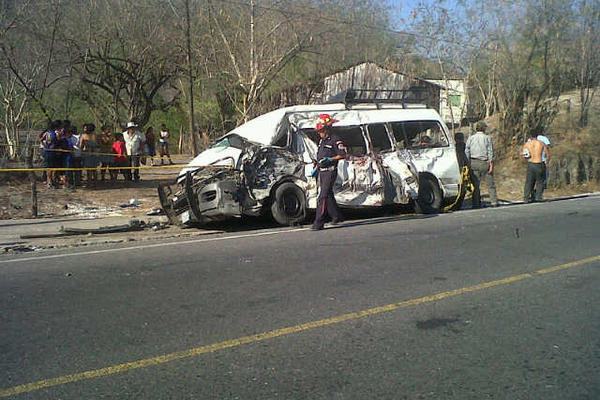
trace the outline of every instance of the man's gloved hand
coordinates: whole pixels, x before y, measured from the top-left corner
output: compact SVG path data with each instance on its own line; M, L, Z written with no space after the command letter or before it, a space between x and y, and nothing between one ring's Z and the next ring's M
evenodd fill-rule
M320 159L318 163L319 167L323 167L324 168L328 167L333 163L333 159L330 157L327 157Z
M318 168L314 168L311 172L310 176L313 178L315 178L318 174L319 171Z

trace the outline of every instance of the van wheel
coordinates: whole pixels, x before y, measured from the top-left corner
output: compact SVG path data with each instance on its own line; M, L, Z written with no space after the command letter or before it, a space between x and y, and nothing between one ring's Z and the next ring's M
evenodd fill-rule
M429 214L434 214L439 213L442 205L443 199L441 190L436 180L432 176L426 175L421 175L419 178L419 190L417 199L415 203L415 209L418 213Z
M296 185L290 182L286 182L277 187L273 200L271 208L271 212L275 221L282 225L291 225L299 223L305 220L306 216L306 200L305 195L302 189Z

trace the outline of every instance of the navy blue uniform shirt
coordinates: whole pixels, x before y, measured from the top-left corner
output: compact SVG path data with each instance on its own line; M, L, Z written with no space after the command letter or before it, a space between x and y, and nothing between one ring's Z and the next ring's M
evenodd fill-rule
M340 137L334 135L330 135L325 138L320 140L317 155L317 160L321 160L322 158L329 157L333 158L338 155L346 156L346 150L343 142ZM337 166L338 161L336 159L333 165Z

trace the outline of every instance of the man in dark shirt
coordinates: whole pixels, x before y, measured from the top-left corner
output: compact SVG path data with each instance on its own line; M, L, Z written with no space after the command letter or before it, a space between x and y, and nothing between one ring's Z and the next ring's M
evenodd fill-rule
M465 152L466 148L466 144L464 138L464 134L461 132L457 132L454 137L455 137L455 145L458 163L461 168L464 166L469 164L469 161L467 157Z
M326 215L329 215L334 225L341 222L343 218L335 199L333 191L333 187L337 176L337 165L339 160L346 158L346 150L340 137L331 134L331 128L332 124L339 121L334 120L327 114L320 114L316 126L317 131L321 139L320 140L317 155L317 165L320 184L320 190L318 198L315 221L312 230L323 230Z

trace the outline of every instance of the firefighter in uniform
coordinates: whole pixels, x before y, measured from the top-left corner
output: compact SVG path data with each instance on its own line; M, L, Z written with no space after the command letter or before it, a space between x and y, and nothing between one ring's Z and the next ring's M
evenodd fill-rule
M331 128L332 124L339 121L333 119L327 114L322 114L318 116L316 127L320 140L317 155L316 171L318 174L320 185L320 190L317 204L315 221L312 227L313 230L320 230L324 228L325 218L328 213L333 225L343 221L343 217L334 198L333 188L337 175L337 165L339 160L346 158L346 150L340 137L331 134Z

